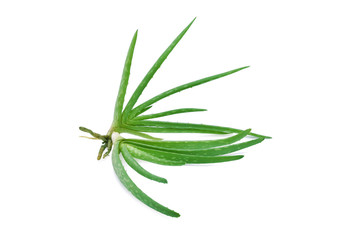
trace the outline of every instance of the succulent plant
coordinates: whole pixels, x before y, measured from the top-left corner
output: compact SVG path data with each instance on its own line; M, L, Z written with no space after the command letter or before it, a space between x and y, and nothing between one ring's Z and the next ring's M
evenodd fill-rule
M102 141L97 159L105 158L112 152L112 163L116 174L124 186L138 199L150 207L162 213L172 217L180 217L178 213L158 203L144 193L131 179L124 168L120 155L122 155L126 163L138 173L147 178L162 183L167 183L166 179L153 174L144 169L137 160L138 159L158 164L174 166L188 164L198 164L226 162L241 159L244 155L231 155L229 154L259 143L270 137L252 133L250 129L244 130L226 127L211 125L175 122L161 121L155 121L151 119L177 114L203 111L207 109L191 108L181 108L153 114L143 114L148 110L158 101L171 95L179 92L229 75L248 68L248 66L238 68L184 84L166 91L151 98L135 107L137 101L151 79L174 48L193 24L195 18L175 39L154 64L140 83L124 108L124 100L129 79L132 60L138 32L137 30L133 37L129 48L124 67L114 111L114 119L106 135L102 135L80 126L81 131L89 133L92 139L98 139ZM147 133L198 133L221 134L233 134L221 139L213 140L178 141L167 141L152 136ZM140 137L143 139L128 139L121 137L120 133L129 133ZM239 142L249 136L251 140Z

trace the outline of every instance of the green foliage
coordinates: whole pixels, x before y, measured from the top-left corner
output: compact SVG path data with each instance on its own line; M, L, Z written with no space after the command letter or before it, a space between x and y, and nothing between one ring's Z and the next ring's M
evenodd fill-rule
M136 30L130 45L124 66L114 112L114 118L110 128L106 135L96 133L84 127L80 127L81 131L88 133L92 136L87 138L103 140L98 155L98 159L106 157L112 150L112 163L115 171L122 184L138 199L148 206L166 215L179 218L179 214L156 202L139 189L129 177L122 164L121 155L129 166L142 176L161 183L167 183L166 179L153 174L146 170L138 163L137 159L168 166L179 166L187 164L200 164L226 162L241 159L244 155L229 155L232 153L259 143L269 137L251 132L251 129L243 130L227 127L202 124L148 120L183 113L206 111L206 109L192 108L181 108L152 114L142 115L158 101L181 91L233 74L248 67L243 67L187 83L166 91L151 98L135 107L137 101L148 84L167 57L189 29L195 18L175 39L158 59L140 83L124 108L124 103L137 36ZM228 136L220 139L210 140L176 141L166 141L146 133L194 133L223 134ZM119 133L129 133L146 139L126 139L120 136Z
M120 143L121 142L117 141L114 144L114 148L112 154L112 163L116 174L120 180L123 185L138 199L145 204L154 209L162 213L172 217L178 217L181 215L176 212L158 203L145 194L142 190L137 187L136 185L130 178L126 172L120 158L120 152L119 147Z
M159 177L153 174L152 174L143 168L133 157L129 152L126 144L122 143L121 144L120 146L123 157L129 166L135 170L136 172L145 177L152 180L163 183L167 183L167 180L164 178Z
M179 109L171 110L159 113L146 115L138 116L133 119L135 120L143 120L157 118L172 115L176 114L192 112L207 111L206 109L190 108L183 108ZM140 111L140 113L145 112L148 107L146 107L141 110L145 110L144 111Z

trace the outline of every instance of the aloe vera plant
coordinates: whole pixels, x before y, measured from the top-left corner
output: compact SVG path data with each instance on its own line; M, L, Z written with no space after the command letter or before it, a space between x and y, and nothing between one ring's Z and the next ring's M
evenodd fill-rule
M89 133L92 137L87 137L103 141L97 157L98 160L107 156L112 152L112 163L116 174L124 186L138 199L150 207L162 213L172 217L180 217L178 213L162 205L155 201L147 195L140 189L136 185L130 178L124 168L120 155L122 155L126 163L138 173L147 178L162 183L168 183L165 178L155 175L149 172L142 167L137 160L138 159L162 165L177 166L187 164L195 164L214 163L231 161L241 159L244 155L226 155L228 154L251 146L257 144L270 137L252 133L250 129L242 130L228 127L200 124L184 123L161 121L155 121L151 119L177 114L193 112L206 111L206 109L190 108L185 108L170 110L158 113L145 115L144 113L151 108L153 104L162 99L179 92L220 78L241 71L249 66L237 68L233 70L211 76L184 84L180 86L170 89L142 103L135 107L138 99L147 85L161 65L191 26L195 18L174 40L154 64L137 87L127 104L124 107L124 100L129 79L131 65L138 32L136 31L133 37L127 54L114 111L114 119L106 135L98 134L87 128L80 127L81 131ZM179 141L167 141L152 136L147 133L192 133L235 134L224 138L215 140ZM126 139L120 136L120 133L129 133L140 137L143 139ZM252 140L236 143L241 140L247 136L252 136Z

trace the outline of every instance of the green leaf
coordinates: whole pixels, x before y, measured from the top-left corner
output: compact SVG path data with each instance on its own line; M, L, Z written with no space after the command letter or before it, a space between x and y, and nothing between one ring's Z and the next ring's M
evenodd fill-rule
M195 17L191 22L176 38L164 52L158 59L140 83L131 97L123 112L123 120L127 119L127 116L130 111L136 103L138 99L149 82L157 71L168 56L174 48L182 38L195 20Z
M265 139L263 138L258 138L253 140L237 144L223 146L221 147L206 149L180 149L182 150L172 149L171 151L174 152L178 153L191 155L208 156L215 156L227 154L252 146L261 142ZM168 150L161 148L163 149L157 149L160 150ZM169 151L171 150L169 148L168 151Z
M196 154L198 153L203 156L214 156L226 154L241 150L257 144L263 141L265 139L263 138L259 138L245 142L242 142L242 143L224 146L210 149L200 150L187 150L183 152L186 154Z
M174 150L194 149L199 150L208 149L220 146L228 145L238 141L248 135L251 130L252 129L248 129L244 131L233 136L221 139L214 140L210 140L188 141L154 141L138 139L124 139L124 142L130 142L136 144L141 144L146 146L150 146L157 147L157 149L176 149Z
M180 214L162 205L155 201L147 195L140 189L136 186L136 185L131 179L126 172L122 163L119 154L120 154L119 149L119 141L114 142L114 146L112 154L112 163L116 174L120 180L123 185L139 200L148 206L159 212L172 217L178 217L181 215Z
M141 120L157 118L172 115L177 114L190 112L207 111L207 109L191 108L182 108L180 109L176 109L167 111L154 114L144 115L135 117L134 120Z
M207 133L227 134L228 133L239 133L243 131L243 130L233 128L217 126L213 125L198 124L188 123L175 122L159 121L152 121L142 120L140 121L132 121L128 123L131 127L135 126L156 127L176 129L199 130L204 131ZM253 133L249 133L249 135L257 137L267 138L271 138L269 137Z
M121 151L125 161L126 161L128 165L132 168L138 173L143 176L151 180L152 180L163 183L167 183L167 181L166 179L155 175L149 172L142 167L132 156L129 152L123 141L120 146Z
M159 146L155 146L134 142L136 141L126 141L134 145L142 146L143 147L152 149L157 150L171 152L183 154L193 155L204 156L214 156L227 154L252 146L261 142L265 139L263 138L258 138L253 140L237 144L223 146L221 147L205 149L185 149L167 148Z
M136 148L140 151L145 152L153 156L161 159L165 159L171 161L183 161L186 163L215 163L236 160L243 158L243 155L225 156L202 156L183 154L170 152L159 150L133 145L129 142L127 146L131 146Z
M127 128L122 128L124 127L120 128L119 127L118 131L121 132L132 134L143 138L154 140L161 140L161 138L154 137L144 133L140 132L136 130L134 130Z
M138 31L136 31L132 39L127 55L124 67L120 85L116 102L115 106L113 124L116 127L120 126L121 122L121 117L124 101L125 96L129 78L130 74L130 70L134 51L135 46L137 38L137 35Z
M126 145L128 150L131 154L133 156L138 159L144 160L150 162L162 165L173 166L180 166L185 164L185 162L183 161L173 161L164 159L154 156L150 154L145 151L140 150L137 146L131 145L130 146L127 142Z
M145 108L141 111L140 111L138 115L139 115L148 110L153 107L151 106L149 106Z
M166 91L152 98L141 104L130 112L129 117L129 119L131 119L135 116L137 116L138 112L142 111L143 109L164 98L181 91L190 88L203 84L222 77L226 76L244 69L249 67L250 66L247 66L239 68L229 71L208 77L188 83L179 86Z
M226 132L216 131L206 130L187 128L172 128L158 127L144 126L140 126L126 125L123 127L129 131L133 131L136 136L135 132L143 132L162 133L205 133L223 134L227 134Z

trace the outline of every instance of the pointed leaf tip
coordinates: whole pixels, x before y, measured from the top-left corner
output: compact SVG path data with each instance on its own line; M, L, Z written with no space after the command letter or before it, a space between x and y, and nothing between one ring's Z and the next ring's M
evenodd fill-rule
M123 111L122 117L123 121L127 119L130 112L145 88L153 77L162 64L185 34L188 30L194 21L196 19L193 19L188 26L183 29L183 30L174 40L169 46L161 55L148 72L135 90L129 100Z

